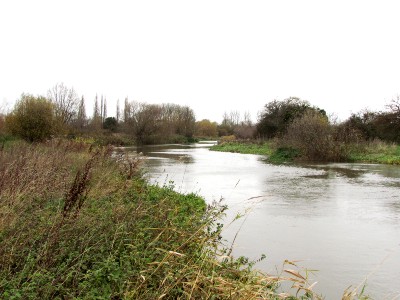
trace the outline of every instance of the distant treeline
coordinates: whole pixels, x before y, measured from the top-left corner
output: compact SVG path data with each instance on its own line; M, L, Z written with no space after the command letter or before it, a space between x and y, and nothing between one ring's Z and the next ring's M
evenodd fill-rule
M18 136L29 141L39 141L60 135L73 137L78 136L101 137L107 142L116 143L130 142L140 144L148 144L193 141L193 137L215 138L225 136L240 139L269 139L273 138L286 139L302 138L306 140L327 140L344 143L378 139L389 142L400 143L400 98L393 99L383 111L376 112L366 110L353 114L343 122L339 123L329 119L325 110L312 105L307 101L295 97L291 97L281 101L275 100L267 103L259 114L257 122L253 123L248 112L233 111L224 113L223 120L220 124L206 119L197 121L194 112L190 107L173 104L151 104L125 99L122 109L118 100L115 111L110 118L107 114L107 100L104 96L94 98L93 113L91 117L86 114L86 105L84 97L79 97L75 90L60 83L49 89L46 97L23 94L10 112L0 111L0 135L8 135ZM309 131L309 135L301 134L300 129ZM319 136L309 137L311 132Z

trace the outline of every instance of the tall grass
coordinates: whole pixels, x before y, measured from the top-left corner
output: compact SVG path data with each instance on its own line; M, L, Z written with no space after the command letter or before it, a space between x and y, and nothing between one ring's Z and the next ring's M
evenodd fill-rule
M349 158L350 161L359 162L376 163L393 164L400 165L400 145L385 142L378 140L373 140L375 141L366 142L358 147L354 147L353 151L350 153Z

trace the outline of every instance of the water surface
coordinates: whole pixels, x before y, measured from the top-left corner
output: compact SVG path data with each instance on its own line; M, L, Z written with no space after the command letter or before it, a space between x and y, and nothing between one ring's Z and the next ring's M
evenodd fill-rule
M195 192L203 196L209 202L222 199L229 207L227 219L232 219L237 212L247 212L247 217L237 221L223 231L224 238L231 243L235 234L240 230L234 245L234 256L243 255L256 260L263 252L268 258L257 264L257 268L273 274L280 270L284 260L299 261L298 265L317 270L310 280L318 281L316 290L325 295L327 299L340 299L344 290L351 285L356 287L367 277L367 292L376 299L400 299L400 167L387 165L361 164L319 164L298 166L278 165L268 164L263 156L215 152L208 150L209 144L198 144L189 146L177 145L169 145L146 147L136 150L148 157L146 164L147 172L150 181L161 185L173 182L178 192Z

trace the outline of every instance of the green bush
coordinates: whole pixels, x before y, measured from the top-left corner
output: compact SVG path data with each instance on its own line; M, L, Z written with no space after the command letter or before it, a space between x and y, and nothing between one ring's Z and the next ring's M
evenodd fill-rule
M60 127L55 117L53 104L45 98L40 96L36 97L29 95L23 94L20 100L16 104L12 112L6 116L6 127L11 134L18 136L30 142L42 141L51 137L51 136L59 132Z

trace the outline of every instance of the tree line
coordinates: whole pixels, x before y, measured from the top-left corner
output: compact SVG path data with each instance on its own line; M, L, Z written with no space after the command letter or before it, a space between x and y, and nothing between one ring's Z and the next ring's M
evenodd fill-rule
M31 142L40 141L61 135L76 136L85 135L90 136L122 134L131 138L131 140L139 144L158 143L177 141L181 142L192 139L195 132L196 123L194 111L190 107L173 104L149 104L125 99L123 108L121 109L118 100L115 117L107 117L107 99L101 95L100 99L96 94L93 109L93 115L89 118L86 113L86 105L84 97L79 97L75 89L66 87L63 83L59 83L47 91L47 96L35 96L28 94L22 94L9 114L0 114L0 134L8 132L14 136L18 136Z
M233 139L279 139L284 147L294 147L301 148L311 156L316 157L323 153L332 152L332 157L340 156L350 142L368 141L378 139L389 142L400 143L400 96L394 99L380 112L365 110L353 114L346 120L340 123L330 120L324 109L311 105L308 101L295 97L290 97L281 101L275 100L268 102L259 113L257 122L253 123L248 112L242 114L238 111L224 112L221 124L205 119L196 122L195 113L190 107L170 103L160 104L151 104L125 99L121 108L118 100L113 118L107 115L107 98L102 96L94 98L93 113L89 118L86 113L86 105L84 97L80 97L74 89L59 83L47 91L47 96L35 96L28 94L23 94L9 114L0 114L0 135L7 132L30 141L41 141L56 136L92 136L114 137L108 141L116 143L122 142L117 137L123 136L138 144L146 144L193 141L194 137L216 138L230 135ZM313 145L314 150L304 148L308 145ZM339 152L331 149L342 148Z
M356 146L361 147L367 142L378 140L391 143L400 143L400 97L395 98L387 105L383 111L376 112L365 110L352 114L346 121L338 122L329 118L324 110L296 97L292 97L281 101L274 101L267 103L260 114L256 129L256 135L261 138L275 139L280 149L291 155L300 155L307 160L341 161L347 159Z

